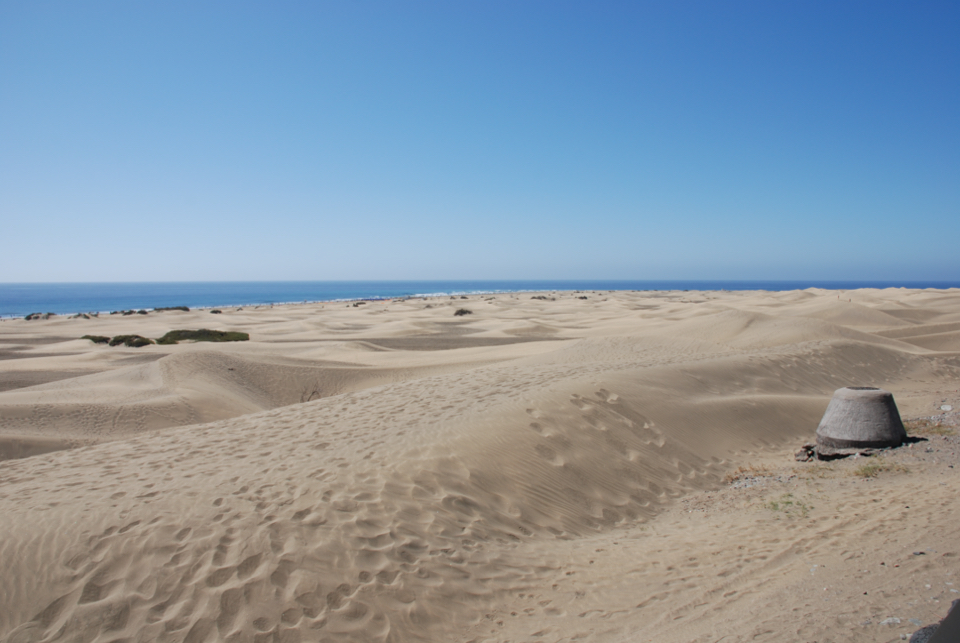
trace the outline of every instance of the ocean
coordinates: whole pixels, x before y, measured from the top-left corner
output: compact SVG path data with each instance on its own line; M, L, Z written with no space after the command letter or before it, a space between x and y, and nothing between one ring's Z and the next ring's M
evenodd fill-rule
M159 282L135 283L0 283L0 317L19 317L38 312L62 314L182 306L193 308L240 306L328 301L388 299L406 297L539 291L606 290L757 290L780 291L813 287L838 290L897 287L914 288L943 288L960 287L960 282L916 281L752 281L670 280L481 280L477 281L300 281L278 282Z

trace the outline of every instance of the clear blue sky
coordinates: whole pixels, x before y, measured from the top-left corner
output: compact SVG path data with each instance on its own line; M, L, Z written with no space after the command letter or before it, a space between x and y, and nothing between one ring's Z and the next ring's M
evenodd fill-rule
M250 280L564 278L681 279L960 279L960 4L953 2L725 1L601 2L474 1L400 2L98 2L0 1L0 281Z

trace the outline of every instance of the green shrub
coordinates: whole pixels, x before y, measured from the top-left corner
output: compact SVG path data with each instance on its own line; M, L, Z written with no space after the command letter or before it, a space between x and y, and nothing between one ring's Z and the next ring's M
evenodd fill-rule
M153 340L137 335L119 335L112 338L109 342L109 346L116 346L122 344L129 347L140 347L155 343L153 341Z
M472 311L468 309L460 308L453 314L456 316L462 316L472 314Z
M186 306L174 306L172 307L160 307L152 309L156 312L169 311L180 311L189 312L190 308Z
M105 336L91 335L85 335L80 339L87 339L97 344L105 344L110 342L110 338Z
M229 332L216 330L202 329L197 330L174 330L167 333L156 342L163 345L176 344L180 341L188 340L214 342L249 341L249 334L242 332Z
M814 508L797 499L795 499L791 493L783 493L778 500L772 500L765 503L765 507L773 511L782 512L789 514L800 514L803 518L807 516L810 510Z

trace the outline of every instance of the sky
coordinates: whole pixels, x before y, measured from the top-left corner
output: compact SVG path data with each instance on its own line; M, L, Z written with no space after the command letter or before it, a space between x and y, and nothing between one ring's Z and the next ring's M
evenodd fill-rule
M527 0L186 2L0 0L0 282L436 279L771 279L960 280L960 4L953 2L740 1L576 2Z

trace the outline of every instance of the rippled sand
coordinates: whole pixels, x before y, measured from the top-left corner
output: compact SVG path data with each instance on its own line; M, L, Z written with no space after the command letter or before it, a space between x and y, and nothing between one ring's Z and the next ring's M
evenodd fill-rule
M953 416L939 407L960 404L960 291L860 290L859 291L542 293L439 299L199 311L0 323L0 478L0 641L611 641L890 641L944 615L955 586L960 529L952 509L958 496L952 428L942 428L885 460L890 466L875 478L858 477L854 461L812 466L793 462L791 453L812 436L834 389L848 385L879 385L893 392L904 417ZM250 332L251 342L114 348L76 339L85 334L159 336L171 329L201 327Z

